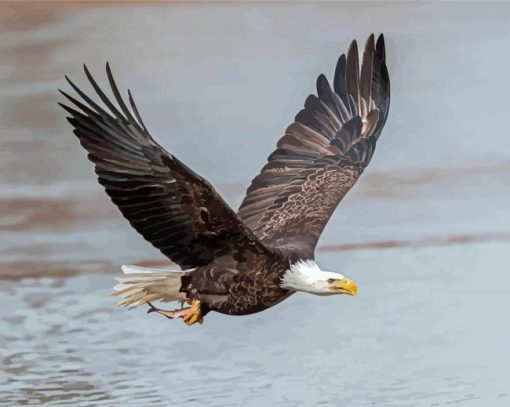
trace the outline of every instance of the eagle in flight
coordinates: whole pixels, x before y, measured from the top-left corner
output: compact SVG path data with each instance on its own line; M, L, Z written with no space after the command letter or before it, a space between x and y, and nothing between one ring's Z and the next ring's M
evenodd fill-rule
M360 68L356 40L351 43L346 56L341 55L337 63L332 86L322 73L317 80L317 94L308 96L302 109L277 144L267 163L253 180L237 213L225 201L210 183L157 143L147 129L128 90L129 108L121 96L108 64L105 69L117 107L104 93L85 66L85 74L104 106L102 107L66 78L81 100L61 92L73 106L61 105L69 114L67 119L95 167L99 182L126 219L148 241L182 269L177 271L125 266L114 294L121 298L118 306L133 307L148 304L150 312L157 312L171 319L182 318L186 324L202 323L209 310L230 315L244 315L259 312L273 306L298 291L319 295L347 294L356 296L357 288L354 282L338 273L321 270L314 261L314 251L321 233L339 202L353 186L370 161L388 114L390 95L389 77L385 61L385 47L383 34L375 41L372 33L366 43ZM152 305L156 301L176 301L182 304L174 310L159 309Z

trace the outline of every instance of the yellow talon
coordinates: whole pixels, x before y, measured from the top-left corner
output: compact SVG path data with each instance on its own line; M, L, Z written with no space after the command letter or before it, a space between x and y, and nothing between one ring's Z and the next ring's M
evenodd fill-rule
M196 300L192 300L191 307L184 317L183 319L186 324L188 325L192 325L196 323L202 324L203 322L203 318L201 312L201 306L200 301Z

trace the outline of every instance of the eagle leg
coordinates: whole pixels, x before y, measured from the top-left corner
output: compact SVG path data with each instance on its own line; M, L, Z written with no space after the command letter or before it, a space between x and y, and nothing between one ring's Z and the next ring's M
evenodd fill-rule
M186 315L183 318L184 322L188 325L192 325L196 323L202 324L203 322L203 318L201 310L201 304L199 300L192 300L191 305L191 307L187 309Z
M146 303L150 306L150 307L148 311L146 312L149 313L156 312L170 319L180 318L184 318L190 309L189 307L187 308L182 308L178 310L171 311L167 310L163 310L158 308L154 306L149 302Z

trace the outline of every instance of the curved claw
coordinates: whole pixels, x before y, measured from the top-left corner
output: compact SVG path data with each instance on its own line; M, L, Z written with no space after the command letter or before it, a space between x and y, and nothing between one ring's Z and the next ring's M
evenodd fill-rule
M201 310L201 305L200 301L196 300L193 300L191 306L188 310L186 314L183 318L184 322L188 325L192 325L196 323L202 324L203 322L203 318Z

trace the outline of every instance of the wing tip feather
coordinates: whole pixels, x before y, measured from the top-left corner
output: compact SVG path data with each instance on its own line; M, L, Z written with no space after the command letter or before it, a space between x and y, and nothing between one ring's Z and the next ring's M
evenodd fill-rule
M376 45L376 53L378 57L380 60L384 60L386 56L385 45L385 38L383 33L381 33L378 37Z

